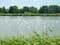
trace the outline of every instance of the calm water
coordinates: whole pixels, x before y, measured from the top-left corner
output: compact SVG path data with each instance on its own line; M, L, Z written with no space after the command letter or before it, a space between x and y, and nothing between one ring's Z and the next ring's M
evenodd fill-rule
M25 17L23 16L13 16L15 17L11 16L0 16L0 35L4 36L7 35L19 35L17 34L29 35L27 34L33 30L38 31L36 32L40 33L48 29L49 28L53 29L55 34L59 34L60 32L60 17L56 16L58 17L46 17L34 16L35 17L31 16L32 17L28 16L30 17L26 16Z

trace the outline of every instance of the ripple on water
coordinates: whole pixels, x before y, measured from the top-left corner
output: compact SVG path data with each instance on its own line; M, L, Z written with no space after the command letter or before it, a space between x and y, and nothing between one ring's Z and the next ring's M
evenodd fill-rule
M21 24L24 24L22 21Z
M30 28L30 26L26 26L28 27L29 30Z
M3 21L6 23L8 23L8 20Z
M24 26L26 26L25 23Z
M43 25L43 28L47 28L47 26L45 25Z
M56 23L58 23L58 20L56 20Z
M5 23L1 22L2 25Z

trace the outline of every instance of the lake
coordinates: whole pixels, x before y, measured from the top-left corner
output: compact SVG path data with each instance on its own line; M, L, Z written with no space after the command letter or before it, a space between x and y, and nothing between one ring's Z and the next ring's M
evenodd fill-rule
M59 34L60 32L60 15L59 17L57 16L53 17L55 16L45 16L47 17L41 16L0 16L0 35L4 36L7 35L16 35L20 34L27 35L34 30L35 31L39 33L41 33L46 30L48 30L48 28L52 29L53 30L55 34Z

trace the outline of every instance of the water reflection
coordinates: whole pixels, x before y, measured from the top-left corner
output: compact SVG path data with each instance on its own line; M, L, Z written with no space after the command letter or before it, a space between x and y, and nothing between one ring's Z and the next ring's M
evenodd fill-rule
M39 16L33 17L24 17L22 16L18 17L20 16L15 17L5 16L1 16L0 19L0 34L3 35L7 35L7 34L11 35L9 34L16 35L20 33L24 33L22 34L27 35L27 33L28 33L33 30L34 30L40 33L48 28L53 28L54 29L54 33L60 33L60 17L37 17Z

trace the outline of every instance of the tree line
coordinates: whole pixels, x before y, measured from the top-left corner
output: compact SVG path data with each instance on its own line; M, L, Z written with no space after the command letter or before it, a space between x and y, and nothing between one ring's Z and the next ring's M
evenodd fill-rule
M0 13L23 13L27 12L36 13L60 13L60 6L56 5L51 5L49 6L45 5L41 7L40 6L39 11L36 7L32 6L32 7L25 6L22 8L18 8L18 6L11 6L7 9L4 7L1 8L0 6Z

